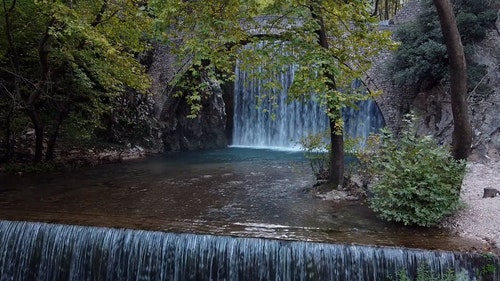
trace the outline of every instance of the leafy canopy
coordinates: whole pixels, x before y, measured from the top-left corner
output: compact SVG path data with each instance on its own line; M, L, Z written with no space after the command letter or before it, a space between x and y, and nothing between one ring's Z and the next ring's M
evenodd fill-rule
M17 120L17 113L22 116L26 107L36 107L47 130L55 130L57 119L62 118L68 120L62 133L78 137L88 138L94 133L94 129L101 126L103 116L113 110L115 98L126 93L131 88L145 93L150 83L144 68L137 59L137 55L147 49L152 30L152 20L143 6L143 1L134 0L116 1L105 0L89 1L25 1L3 0L0 12L0 74L0 83L3 87L0 101L7 103L10 99ZM18 130L26 130L30 126L26 124ZM7 115L6 111L1 111L0 115ZM45 59L41 53L48 54Z
M377 30L375 20L370 15L371 8L368 1L315 1L293 0L257 1L235 0L202 2L196 1L152 0L150 4L160 20L157 30L162 32L167 42L174 45L179 59L178 74L172 84L179 84L186 70L190 68L192 73L203 71L211 72L211 77L220 81L226 81L233 78L231 74L236 62L244 69L261 79L275 77L286 70L285 66L296 65L297 69L294 80L289 90L290 99L305 99L314 98L326 106L332 120L341 120L340 112L343 107L353 105L356 101L367 97L338 89L347 89L354 78L361 78L370 67L372 59L383 50L395 47L388 33ZM188 96L188 100L196 101L203 98L201 92L191 88L183 93ZM326 31L329 48L318 45L318 31L322 29ZM284 87L277 81L269 81L267 86L271 88ZM317 15L322 18L324 26L320 26Z

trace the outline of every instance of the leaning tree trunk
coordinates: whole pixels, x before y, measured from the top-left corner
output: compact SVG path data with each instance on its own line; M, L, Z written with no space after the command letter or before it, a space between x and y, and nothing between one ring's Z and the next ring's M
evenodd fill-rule
M471 149L472 137L472 133L470 121L468 113L467 94L467 83L466 62L463 47L457 25L452 5L450 0L433 0L435 6L437 10L441 27L447 50L450 66L451 102L454 125L454 129L452 137L453 156L456 160L467 159Z
M38 107L40 96L47 91L47 84L50 80L49 57L49 40L51 36L49 32L50 29L55 22L54 17L48 24L45 32L39 42L38 50L40 73L40 79L35 90L29 95L25 101L26 110L35 130L35 153L34 162L38 163L42 161L43 153L44 129L44 125Z

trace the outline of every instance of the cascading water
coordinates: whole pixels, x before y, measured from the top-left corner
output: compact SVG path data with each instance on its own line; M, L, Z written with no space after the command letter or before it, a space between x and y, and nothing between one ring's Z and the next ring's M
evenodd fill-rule
M290 65L285 72L274 78L279 81L283 87L276 94L275 89L268 89L264 87L265 81L261 81L254 78L248 73L236 67L236 75L234 105L234 115L233 146L290 149L298 148L297 143L304 137L310 134L317 134L325 131L328 127L328 119L324 109L312 99L306 102L295 101L287 102L287 90L293 82L295 67ZM384 121L379 109L375 102L369 100L358 103L358 109L348 108L343 112L345 123L345 136L352 138L358 138L365 140L371 132L375 132L384 126ZM354 82L352 87L360 87L359 82ZM271 102L268 98L272 96L278 97ZM271 112L273 113L275 118L271 118Z
M319 105L312 101L304 102L292 101L294 102L287 102L287 90L292 83L295 70L293 66L289 66L286 72L281 74L277 79L284 87L277 93L273 93L274 89L266 89L264 86L265 81L261 81L251 78L248 72L240 70L237 66L236 73L234 108L234 119L233 142L233 146L272 148L293 148L301 138L309 134L316 134L324 131L328 124L328 120L326 115ZM278 98L271 102L265 97L275 96ZM271 113L275 114L275 118L271 118Z
M164 233L138 230L129 230L22 222L0 221L0 280L180 280L322 280L383 280L401 270L406 270L410 275L414 274L418 266L426 264L434 274L442 275L449 270L464 273L471 281L475 278L477 263L481 261L481 255L447 252L434 252L418 250L274 240L205 235ZM497 258L492 264L496 269L500 264ZM497 271L495 277L500 278Z

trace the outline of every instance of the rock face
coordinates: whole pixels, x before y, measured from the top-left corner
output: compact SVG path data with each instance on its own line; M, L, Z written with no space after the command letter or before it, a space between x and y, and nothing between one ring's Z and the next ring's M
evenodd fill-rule
M190 113L190 106L184 98L175 96L176 90L168 85L174 76L175 72L176 59L167 46L156 44L153 51L152 58L152 62L149 72L153 80L152 90L156 103L155 112L161 126L161 138L163 142L164 151L196 150L200 149L219 148L227 146L226 129L226 118L225 105L222 95L222 90L219 84L213 81L209 81L207 77L201 77L210 85L207 90L203 95L201 111L196 118L192 119L187 117Z
M475 51L474 60L479 63L487 66L488 73L482 80L491 88L491 92L487 96L479 97L469 97L472 120L472 127L474 131L473 156L479 159L488 158L500 160L500 9L498 15L499 15L496 25L498 30L490 30L486 39L476 45Z
M383 94L376 99L383 114L387 125L393 132L398 133L402 125L401 121L404 114L413 111L421 121L418 125L419 134L429 134L435 136L438 141L443 144L451 144L451 137L453 129L453 122L449 89L449 85L442 85L423 91L412 88L399 88L394 85L390 72L387 68L387 63L391 58L391 53L382 54L374 63L373 70L368 74L371 88L382 90ZM469 102L470 116L474 135L471 160L482 161L491 159L500 160L500 10L499 12L499 20L497 20L497 30L490 30L485 40L476 44L473 59L476 63L487 65L487 74L481 81L492 90L486 95L470 93ZM401 18L398 18L398 23L402 22ZM413 3L411 7L416 7Z
M183 99L168 97L163 106L160 118L163 125L162 135L165 151L194 150L226 147L227 143L225 128L226 121L226 117L222 92L220 85L212 81L208 81L210 85L209 89L210 93L207 93L206 98L202 103L202 110L195 119L185 117L190 114L190 105Z
M483 78L481 82L488 86L491 90L486 94L478 94L471 92L468 99L469 103L470 116L474 135L473 140L471 160L480 161L492 159L496 160L500 159L500 33L496 30L490 30L485 40L476 44L472 61L487 66L487 74ZM453 121L451 107L449 88L445 85L436 87L428 91L418 93L416 97L411 104L411 108L415 110L422 118L420 126L420 132L424 134L432 134L442 143L451 143L451 137L453 129ZM500 17L496 24L500 26Z

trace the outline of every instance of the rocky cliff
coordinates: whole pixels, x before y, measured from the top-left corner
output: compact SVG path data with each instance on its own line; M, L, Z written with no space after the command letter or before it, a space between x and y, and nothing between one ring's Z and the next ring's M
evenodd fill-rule
M491 90L488 94L479 96L472 92L469 99L472 126L474 134L473 149L473 157L478 159L490 158L496 160L500 160L500 10L499 10L496 25L496 30L490 30L486 39L475 46L474 61L487 66L488 73L483 77L482 82L488 86Z
M415 113L420 120L419 127L419 133L434 135L440 143L450 144L453 127L449 89L449 85L439 85L423 92L418 89L409 87L404 88L396 87L387 66L392 57L392 53L384 53L376 60L372 69L368 74L368 79L372 88L382 90L383 94L376 99L384 116L387 126L396 133L401 129L403 115L411 111ZM497 22L497 29L490 30L485 40L475 45L473 61L487 66L487 73L480 82L490 89L487 94L479 94L474 91L469 94L469 108L474 135L471 159L478 161L491 159L500 160L500 10ZM415 4L411 2L410 8L417 9ZM403 23L402 18L398 16L398 23ZM407 19L412 20L414 16Z

